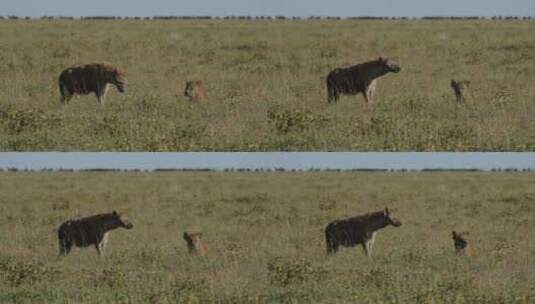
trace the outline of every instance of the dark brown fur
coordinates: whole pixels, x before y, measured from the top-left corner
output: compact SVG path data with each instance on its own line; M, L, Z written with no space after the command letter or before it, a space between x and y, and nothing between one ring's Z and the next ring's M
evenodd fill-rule
M341 94L356 95L354 94L362 93L368 105L372 103L376 84L376 79L390 72L397 73L401 70L399 66L389 63L388 59L379 58L379 60L371 61L346 68L339 68L335 69L328 74L326 82L327 86L328 100L329 103L337 101Z
M107 239L107 235L109 231L119 228L132 229L133 225L129 222L123 219L121 215L115 211L111 213L101 214L74 220L69 220L61 224L58 230L59 247L60 255L68 255L73 246L80 247L86 247L94 245L99 255L103 254Z
M467 254L466 253L468 243L465 237L466 236L470 234L467 232L461 232L457 233L456 231L452 231L452 237L454 241L454 246L456 254L461 255Z
M103 102L109 85L111 84L116 86L120 93L125 91L126 79L125 74L112 64L105 62L101 62L99 63L92 63L80 66L71 67L64 70L59 77L59 88L62 102L67 102L76 94L84 95L94 93L97 97L99 104Z
M188 81L186 82L186 86L184 91L184 95L189 101L196 102L206 100L208 97L202 81L196 80L198 81Z
M451 80L450 85L453 90L456 97L457 102L460 103L464 103L466 99L466 94L470 85L470 81L465 80L463 81L459 81Z
M336 220L328 224L325 230L326 243L328 255L332 255L338 251L339 246L352 247L361 244L367 256L371 255L371 250L374 241L375 235L378 230L390 225L397 227L401 225L401 222L394 217L388 208L385 208L385 210L353 217L346 219Z
M188 250L190 253L199 256L203 256L206 254L206 250L204 244L201 239L202 235L202 233L198 232L184 232L183 237L187 244Z

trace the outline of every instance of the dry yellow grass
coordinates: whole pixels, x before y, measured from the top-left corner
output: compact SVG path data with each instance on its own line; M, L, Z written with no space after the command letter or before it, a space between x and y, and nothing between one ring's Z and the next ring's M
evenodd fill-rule
M534 21L371 21L355 20L323 21L225 21L221 20L171 21L71 21L1 20L0 28L0 150L19 151L67 150L102 151L320 151L463 151L486 150L533 151L535 147L534 103L535 90L531 82L535 75L535 42ZM56 77L66 66L107 59L125 70L130 84L123 95L111 90L104 107L99 107L93 95L73 100L68 106L60 106ZM362 96L344 97L337 105L327 105L324 79L331 69L374 59L387 55L403 67L400 74L386 76L379 81L377 92L378 106L372 111L366 111ZM210 98L205 103L191 104L182 96L185 80L200 79L206 84ZM465 107L457 105L449 84L452 79L470 79L473 97Z
M262 303L531 303L535 300L531 284L535 279L535 243L531 237L535 227L533 173L150 173L8 173L0 173L0 302L93 303L111 302L124 303L195 303L204 302L237 303L249 302ZM93 248L74 250L70 256L59 260L55 228L65 219L113 210L125 210L135 226L133 230L119 230L111 233L107 257L99 258ZM326 257L323 231L325 224L334 219L381 209L386 205L395 208L403 226L380 231L375 242L373 256L367 259L361 248L344 249L332 258ZM207 248L206 258L189 255L181 234L186 230L202 230ZM456 256L451 238L451 230L470 231L471 256Z

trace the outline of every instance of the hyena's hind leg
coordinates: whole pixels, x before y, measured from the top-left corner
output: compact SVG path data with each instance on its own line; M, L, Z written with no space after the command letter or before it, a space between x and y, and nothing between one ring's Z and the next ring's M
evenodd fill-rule
M73 94L70 90L61 84L59 86L60 96L61 94L60 101L61 103L65 103L69 102L72 98Z
M327 255L333 255L338 251L339 245L335 242L331 241L327 241L326 247L326 251Z
M335 103L338 101L339 95L334 85L327 83L328 102L329 103Z
M335 237L329 234L326 234L326 251L327 255L331 255L335 254L338 250L339 245L337 241L333 238Z
M72 248L72 245L74 244L64 237L60 236L59 239L59 255L61 256L65 256L69 254Z

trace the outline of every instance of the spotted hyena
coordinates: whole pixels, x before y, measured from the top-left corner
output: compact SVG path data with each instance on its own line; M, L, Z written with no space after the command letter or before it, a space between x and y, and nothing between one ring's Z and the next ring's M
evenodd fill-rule
M199 232L184 232L183 237L186 242L188 249L188 251L192 254L199 256L203 256L206 254L206 250L204 244L201 239L203 233Z
M351 247L361 244L367 256L370 256L372 247L374 242L377 231L387 226L391 225L395 227L401 226L402 224L399 220L394 217L391 211L387 207L384 210L340 220L336 220L328 224L325 231L327 254L331 255L337 252L340 246Z
M84 95L94 93L97 97L99 103L103 103L106 94L110 85L115 85L119 92L125 92L126 81L125 74L111 63L105 62L98 62L67 68L59 75L59 88L61 96L61 101L64 103L69 101L74 94Z
M390 72L397 73L402 69L398 65L391 63L388 59L380 57L378 60L371 61L345 68L339 68L335 69L328 74L326 82L327 86L328 100L329 103L336 102L339 98L341 94L354 95L360 93L362 93L368 105L372 103L378 78Z
M453 90L456 97L457 102L460 103L464 103L466 99L466 95L468 91L470 85L470 81L466 80L462 81L456 81L452 79L450 83L450 85Z
M184 95L189 101L196 102L206 100L208 97L202 81L198 80L194 81L188 81L186 82L186 86L184 91Z
M115 211L111 213L101 214L74 220L69 220L61 224L58 230L59 246L59 251L60 255L68 255L73 246L80 247L86 247L94 245L99 255L103 255L108 237L110 231L119 228L132 229L133 225L120 214Z
M466 254L468 242L467 243L466 236L470 234L467 232L460 232L452 231L452 238L454 242L455 253L461 255L462 255Z

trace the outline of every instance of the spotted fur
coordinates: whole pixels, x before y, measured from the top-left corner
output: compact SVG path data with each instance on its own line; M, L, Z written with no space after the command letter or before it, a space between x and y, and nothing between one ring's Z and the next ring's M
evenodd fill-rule
M387 207L384 210L353 217L346 219L336 220L330 223L326 226L325 231L327 254L331 255L337 252L340 246L348 247L352 247L361 244L367 256L370 256L377 231L387 226L391 225L398 228L402 223L394 217L391 211Z
M466 232L460 232L452 231L452 238L454 242L455 253L459 255L463 255L466 254L468 242L467 243L466 236L470 233Z
M328 102L330 103L337 102L341 94L354 95L362 93L368 105L373 103L377 79L378 78L390 72L397 73L402 69L398 65L390 63L388 59L381 58L346 68L339 68L335 69L329 73L326 80L328 97Z
M184 232L183 237L186 242L188 249L188 251L192 254L199 256L203 256L206 254L206 250L204 244L201 239L203 233L199 232Z
M68 102L74 94L83 95L94 93L96 96L99 103L103 103L110 85L115 85L119 92L125 92L126 81L125 74L116 67L110 63L104 62L97 63L93 63L67 68L59 75L59 89L61 97L61 101L64 103Z
M207 100L208 96L202 82L202 81L197 80L195 81L188 81L186 82L186 86L184 92L184 96L190 101L195 102Z
M450 85L453 90L456 97L457 102L460 103L465 103L467 93L470 85L470 81L465 80L463 81L456 81L452 79L450 83Z
M119 228L132 229L133 225L120 214L115 211L111 213L101 214L74 220L69 220L61 224L58 229L59 249L60 256L69 254L73 246L82 247L95 246L96 249L99 255L103 255L107 242L109 231Z

